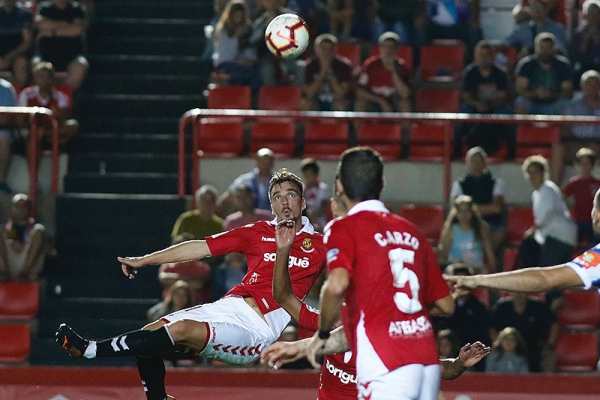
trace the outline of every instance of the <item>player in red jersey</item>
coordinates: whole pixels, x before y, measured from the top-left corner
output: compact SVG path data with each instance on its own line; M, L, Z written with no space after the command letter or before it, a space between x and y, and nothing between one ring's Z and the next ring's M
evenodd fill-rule
M305 296L324 267L325 253L321 234L316 233L302 212L305 206L300 178L284 169L277 172L271 180L269 190L272 209L276 217L273 221L261 221L208 237L204 240L189 241L140 257L118 258L126 275L133 278L140 267L169 262L180 262L233 252L243 252L248 259L248 271L241 284L233 288L221 300L170 314L146 326L141 330L131 332L103 341L91 341L83 339L64 323L60 326L55 338L71 356L88 358L124 356L137 356L140 374L149 400L162 400L166 397L164 382L165 369L160 354L166 352L187 348L203 356L234 364L247 364L256 360L264 348L276 341L291 318L273 299L271 285L276 254L275 229L278 220L293 220L297 229L290 257L290 272L293 291L300 299Z
M326 227L324 241L328 250L327 259L329 274L321 292L321 312L318 333L310 339L307 350L308 360L315 364L316 351L324 345L339 315L342 302L345 298L348 309L348 318L343 323L351 349L356 353L359 399L407 399L436 400L439 390L440 368L433 327L428 317L430 309L450 316L454 310L454 303L431 248L426 239L413 224L387 210L379 198L383 185L383 162L378 153L369 147L357 147L343 152L338 168L339 180L336 186L349 210L347 215L332 222Z

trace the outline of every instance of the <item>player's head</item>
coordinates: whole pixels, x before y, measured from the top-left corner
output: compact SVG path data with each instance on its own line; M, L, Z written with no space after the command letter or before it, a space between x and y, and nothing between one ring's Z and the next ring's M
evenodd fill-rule
M271 203L271 207L278 220L285 219L289 219L300 220L302 213L306 206L303 196L303 185L301 180L298 176L284 168L276 171L270 181L269 191L269 195Z
M337 171L343 191L341 191L351 202L358 202L373 199L379 199L383 186L383 161L379 153L371 148L362 146L364 147L355 147L344 151L341 156Z

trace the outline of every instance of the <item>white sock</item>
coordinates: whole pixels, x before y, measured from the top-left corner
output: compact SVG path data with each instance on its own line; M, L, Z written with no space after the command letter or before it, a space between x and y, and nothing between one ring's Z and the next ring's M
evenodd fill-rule
M96 341L89 341L88 347L86 349L83 355L84 359L85 358L91 359L96 357L96 351L97 347L96 345Z

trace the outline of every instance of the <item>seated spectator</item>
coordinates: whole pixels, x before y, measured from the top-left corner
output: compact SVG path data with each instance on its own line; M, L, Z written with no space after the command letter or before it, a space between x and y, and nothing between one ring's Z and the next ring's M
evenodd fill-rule
M600 70L600 0L586 0L583 4L582 9L584 21L576 28L571 40L569 56L571 61L575 67L574 76L574 84L579 84L581 75L586 71L591 70Z
M526 178L531 184L534 190L532 194L532 204L534 219L534 223L525 233L519 252L524 267L537 266L550 266L565 263L571 259L571 253L577 242L577 228L572 220L567 206L563 198L562 193L555 183L548 179L549 169L546 159L538 154L526 158L522 166L522 170Z
M218 71L229 75L228 85L247 85L251 86L253 93L257 91L261 84L259 71L256 65L257 59L256 50L249 46L248 39L251 32L251 24L246 6L243 0L233 0L228 3L216 26L212 36L213 40L213 62Z
M31 68L29 60L31 53L34 36L33 28L33 16L29 10L18 5L16 0L3 0L0 9L0 71L11 71L13 82L21 88L27 86L30 82L30 72Z
M511 98L507 75L504 71L494 65L494 52L490 43L486 41L480 41L477 45L475 51L475 62L467 66L464 73L461 94L461 103L459 113L512 114ZM482 146L489 155L500 148L500 141L504 140L508 146L508 159L514 159L516 148L516 131L512 125L502 124L455 124L455 158L459 159L462 157L463 139L466 137L469 148L476 146Z
M223 226L223 230L226 231L258 221L263 220L269 220L273 218L273 214L266 210L254 208L254 196L251 187L245 184L241 184L236 189L234 194L237 211L227 216L224 221Z
M429 41L433 39L453 39L462 40L466 46L465 59L470 62L475 46L483 37L480 22L480 0L427 0L427 19L426 36Z
M306 158L301 161L301 170L303 175L304 191L304 196L306 204L306 213L311 223L315 228L315 230L322 231L328 220L328 211L330 207L330 203L331 193L327 184L321 181L320 174L320 168L316 160L310 158Z
M594 124L583 124L581 125L562 125L560 129L560 142L553 145L552 154L552 180L559 185L562 181L564 172L564 164L573 162L576 151L582 147L590 147L596 151L600 150L600 125ZM576 93L571 100L568 101L563 112L563 115L600 116L600 73L594 70L590 70L581 75L581 92Z
M191 291L192 300L193 304L203 304L210 301L211 288L210 290L211 273L210 266L206 262L198 260L192 260L187 262L162 264L159 268L158 279L163 289L163 299L166 299L168 293L172 285L178 281L185 281ZM172 240L172 244L176 244L195 239L191 233L183 233L178 235Z
M478 212L477 207L470 196L460 195L454 200L443 227L438 246L440 264L445 264L457 262L462 262L471 266L479 273L490 273L496 271L496 258L493 250L488 226Z
M491 324L490 335L495 342L498 338L499 332L508 327L514 327L523 337L527 351L528 364L530 372L554 372L555 366L555 355L553 350L559 333L559 327L556 316L543 301L530 297L524 293L511 293L510 296L498 300L491 310Z
M155 321L162 317L174 312L182 310L191 307L195 304L192 299L192 290L186 281L182 280L178 280L169 287L168 292L163 301L160 302L151 307L147 312L147 320L151 322Z
M403 45L410 45L417 46L423 44L425 37L426 7L424 2L420 0L404 0L400 8L396 0L377 0L378 6L373 24L373 33L372 42L376 44L383 33L390 30L399 36L399 43Z
M566 199L572 198L573 202L573 216L574 220L577 225L577 239L579 243L589 247L595 245L599 241L594 232L591 215L589 211L593 208L593 196L600 187L600 179L593 174L597 153L591 149L587 148L582 148L577 151L575 165L579 171L579 175L573 176L564 187L562 191Z
M174 225L171 235L173 239L178 235L184 233L188 233L192 234L194 239L203 239L206 237L223 231L223 220L216 213L216 202L218 194L216 188L211 185L203 185L196 191L195 195L196 209L184 212L177 219Z
M275 160L273 151L267 148L262 148L257 151L254 159L255 167L252 171L243 174L239 176L232 182L228 188L218 199L218 207L220 215L228 215L235 211L234 200L233 196L237 187L243 184L251 188L254 196L254 207L258 209L266 210L270 212L271 210L269 195L269 183L272 176Z
M304 81L302 105L302 110L315 111L343 111L348 110L348 106L349 100L348 96L352 80L352 68L346 59L337 55L335 50L338 42L335 36L328 34L321 34L315 40L315 48L314 46L315 57L307 61L304 76Z
M479 341L485 344L490 343L489 332L490 325L489 320L488 311L485 305L474 294L464 291L455 297L455 312L449 317L432 316L432 321L435 327L436 331L451 330L458 336L459 342L458 346L459 348L468 343L473 343ZM462 263L454 263L449 265L445 268L444 273L451 276L458 275L473 275L473 270L469 265ZM483 371L484 367L483 363L474 365L474 370Z
M564 57L555 54L555 36L550 33L539 33L535 39L535 53L520 60L516 68L516 91L519 96L515 102L515 113L522 114L541 114L545 115L560 114L571 96L572 88L570 61Z
M11 217L6 224L1 234L0 247L0 281L20 280L25 282L37 279L43 268L47 249L47 239L46 228L41 224L36 222L33 216L32 203L27 195L21 193L13 196L12 201Z
M527 350L523 338L517 329L510 327L506 327L499 332L497 339L493 343L491 352L486 361L485 366L485 372L507 373L511 374L518 373L525 373L529 372L527 356Z
M244 254L240 253L229 253L225 255L224 261L215 268L214 271L213 281L211 291L211 301L215 301L222 297L231 289L242 281L247 272L247 263Z
M329 33L340 38L345 41L351 38L353 22L355 13L354 4L354 0L328 0L327 5L328 29Z
M456 333L450 329L445 329L438 332L436 339L438 347L439 357L443 359L446 358L457 358L461 347L460 344L459 339Z
M501 254L506 238L506 221L505 217L506 211L504 195L504 182L501 178L493 177L488 167L487 162L488 156L484 149L480 147L473 147L467 151L465 158L465 162L467 170L466 174L462 179L454 181L451 190L451 198L454 199L462 194L471 196L479 211L483 218L487 223L490 229L492 245L496 255Z
M51 0L39 4L35 21L38 32L38 54L34 59L34 63L41 61L51 62L58 72L67 72L67 77L65 82L72 87L74 92L79 89L88 71L89 64L84 55L87 26L86 13L84 7L77 2L70 0Z
M529 5L531 20L516 25L510 35L503 41L507 45L516 48L521 58L533 54L537 45L536 36L542 33L549 33L554 35L554 44L557 51L564 54L566 49L567 41L567 37L565 27L561 24L548 17L548 9L542 0L532 0Z
M542 0L547 10L549 17L567 27L566 1L564 0ZM519 0L513 9L513 15L522 14L520 17L522 20L518 21L517 23L529 20L531 17L529 13L529 6L532 2L529 0ZM578 4L575 4L573 6L577 8Z
M21 91L18 101L18 106L33 106L46 107L52 110L57 120L59 129L59 144L64 147L77 133L79 129L79 124L76 120L72 118L73 105L69 96L55 88L55 71L53 65L47 62L43 62L37 64L34 70L34 86L27 87ZM38 125L38 135L43 147L50 147L52 136L52 126L44 119L42 124ZM25 128L29 126L27 118L23 118L22 123Z
M12 146L14 136L12 130L15 124L14 118L7 116L0 116L0 192L7 194L11 194L12 190L8 185L7 181L12 157L12 153L11 144ZM0 78L0 106L16 106L16 94L13 85L8 81Z

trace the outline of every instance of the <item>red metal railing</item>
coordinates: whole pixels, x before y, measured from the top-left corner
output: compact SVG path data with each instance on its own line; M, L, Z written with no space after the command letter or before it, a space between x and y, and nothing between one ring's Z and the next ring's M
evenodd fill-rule
M29 193L32 204L32 208L35 215L37 212L37 185L39 172L40 154L41 154L38 133L38 118L34 118L38 115L48 119L52 126L51 175L51 193L58 194L59 151L59 136L58 123L51 110L44 107L10 107L0 106L0 115L15 116L24 115L28 115L30 119L30 133L28 145Z
M178 181L178 195L181 197L185 196L186 169L186 146L185 139L186 129L191 123L192 129L192 187L194 192L199 186L199 158L197 154L200 148L199 143L201 126L200 119L214 117L223 118L234 117L250 120L269 118L291 118L297 121L320 119L334 119L340 121L393 123L410 122L441 122L445 124L446 130L444 145L444 198L448 199L450 194L451 178L451 124L460 123L489 123L519 124L546 123L550 125L600 124L600 117L585 116L529 115L468 114L464 113L381 113L332 111L334 112L251 110L223 109L191 109L181 116L179 126L179 158Z

